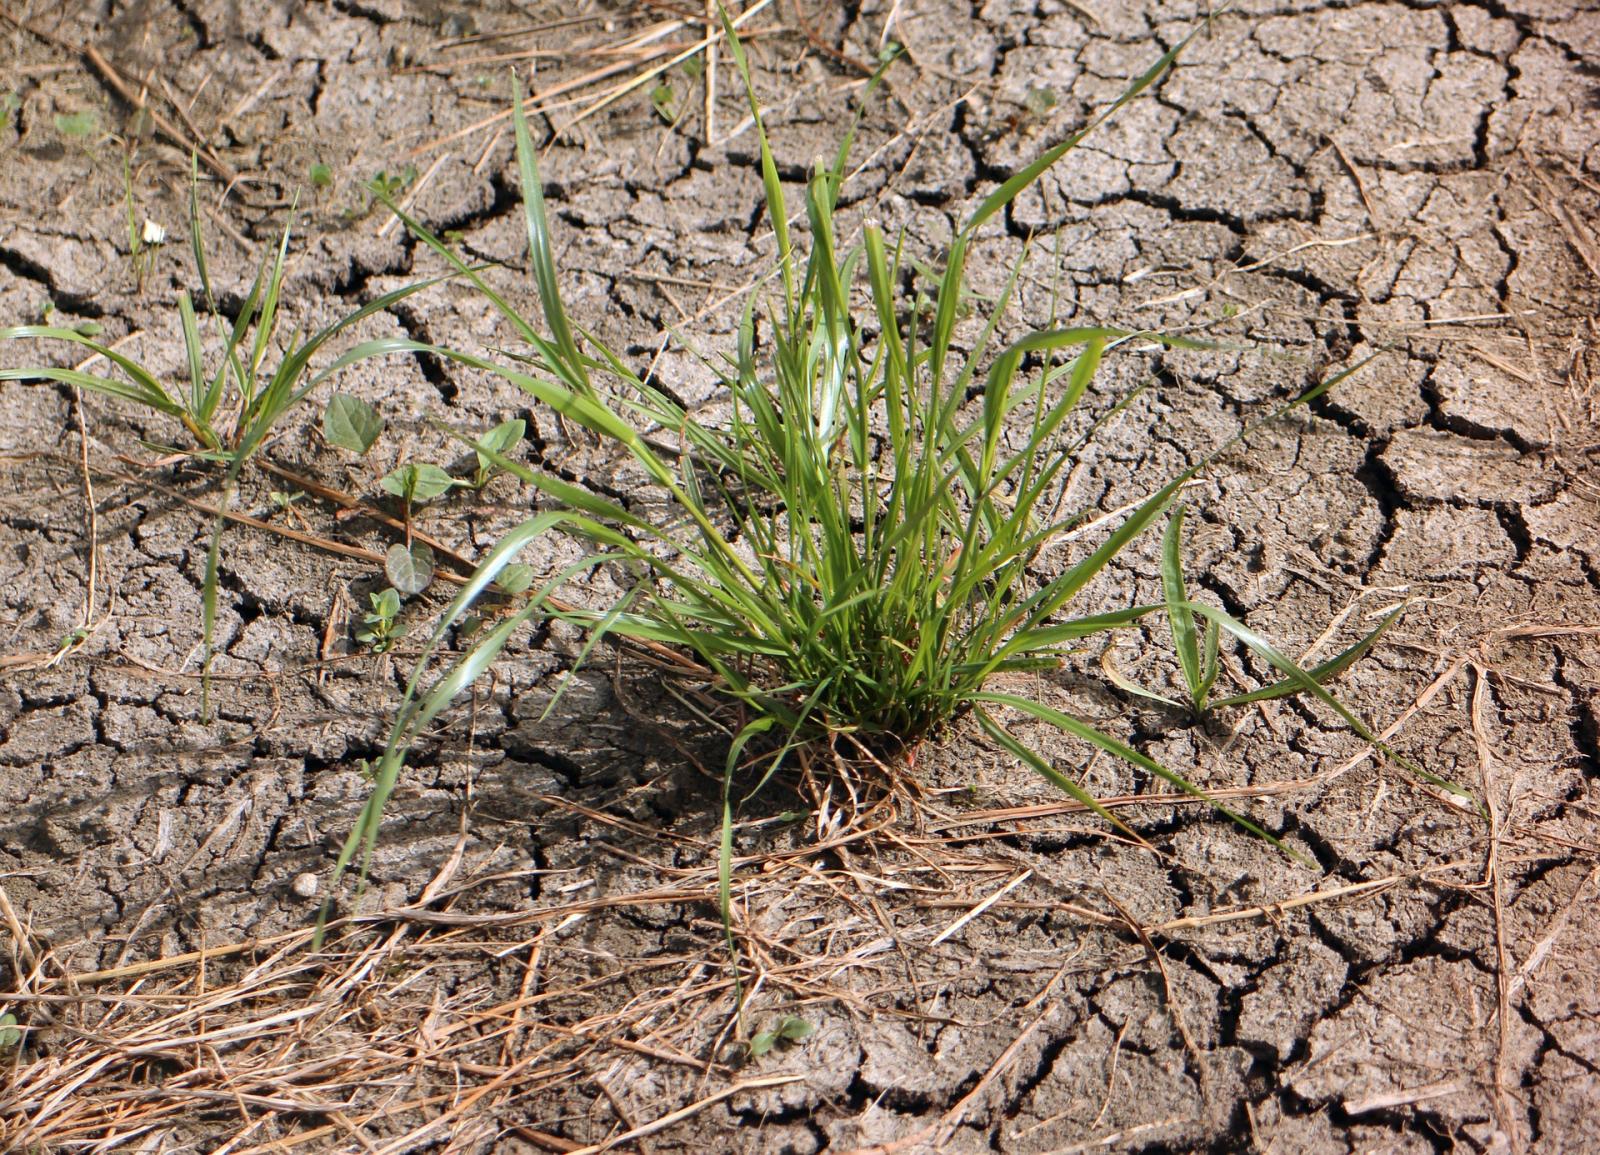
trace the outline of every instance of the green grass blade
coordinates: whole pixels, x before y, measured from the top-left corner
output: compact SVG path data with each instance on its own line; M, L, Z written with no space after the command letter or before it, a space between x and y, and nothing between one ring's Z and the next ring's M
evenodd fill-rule
M190 379L189 410L198 420L203 413L208 390L205 375L203 360L203 347L191 299L187 291L179 293L178 304L187 364Z
M1374 734L1356 714L1340 702L1307 671L1277 649L1266 639L1224 611L1197 603L1190 603L1191 611L1208 619L1256 652L1293 682L1297 690L1307 693L1335 711L1346 724L1374 748L1426 782L1477 804L1477 799L1465 788L1427 771L1408 758L1394 750Z
M49 326L30 325L0 329L0 341L19 339L38 339L61 340L79 345L110 361L127 374L138 392L125 398L151 407L172 416L181 416L185 410L181 402L171 396L157 377L127 356L72 329ZM56 370L40 369L6 370L8 379L25 380L33 376L46 376Z
M1087 791L1057 770L1049 761L1018 739L986 710L979 707L975 712L980 725L1004 748L1044 777L1061 791L1140 844L1149 847L1148 842L1115 816Z
M744 47L726 10L719 3L719 14L728 46L746 93L758 141L763 185L768 214L776 242L784 289L786 315L792 319L796 313L797 304L793 256L785 198Z
M1368 652L1396 620L1404 613L1405 607L1400 607L1385 617L1379 625L1354 645L1329 660L1306 671L1306 675L1321 686L1347 669ZM1279 698L1302 692L1305 687L1291 676L1256 690L1220 699L1213 704L1218 708L1240 705Z
M221 539L234 493L234 473L231 469L222 487L207 553L202 589L202 664L200 720L208 725L211 720L210 703L210 675L214 654L214 640L217 615Z
M1031 699L1012 694L997 692L982 692L973 696L977 702L1008 706L1074 736L1123 761L1147 770L1187 794L1205 802L1246 830L1268 842L1298 862L1315 869L1317 865L1254 823L1231 810L1180 775L1122 742L1071 716Z
M529 244L529 257L544 313L554 344L571 375L570 379L587 392L592 388L581 356L578 351L561 297L542 185L538 170L536 153L527 122L520 83L515 81L512 107L517 159L521 181L524 216Z
M1160 568L1168 618L1183 677L1195 712L1204 713L1206 706L1200 650L1193 613L1186 607L1188 600L1183 572L1181 555L1184 506L1180 503L1173 507L1162 543Z
M1157 82L1175 62L1197 34L1209 24L1209 17L1200 23L1140 76L1111 104L1094 117L1090 123L1050 149L1004 182L982 202L969 218L962 231L964 236L972 233L1011 203L1097 128L1123 107Z
M146 390L138 386L77 370L44 366L30 366L20 368L0 370L0 380L15 380L19 381L50 380L86 389L122 401L142 405L171 417L181 419L187 414L182 405L167 398L155 398ZM0 330L0 339L5 334Z

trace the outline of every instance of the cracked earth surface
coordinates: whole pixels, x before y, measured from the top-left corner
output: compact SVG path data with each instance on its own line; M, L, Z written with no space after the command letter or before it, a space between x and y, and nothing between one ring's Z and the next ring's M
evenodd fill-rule
M582 645L555 627L517 640L487 687L426 745L390 809L364 910L413 905L465 831L474 886L449 908L475 914L549 909L539 1016L557 1027L721 984L696 1015L629 1021L634 1048L527 1096L492 1096L413 1148L568 1150L630 1130L753 1074L804 1077L722 1099L635 1144L650 1151L1590 1151L1600 1096L1599 499L1593 339L1600 292L1600 13L1560 0L1235 5L1150 97L1136 101L980 235L971 264L988 293L1026 256L1006 332L1068 318L1214 335L1226 350L1114 358L1091 393L1100 411L1151 383L1082 458L1070 494L1079 505L1116 511L1324 372L1380 354L1361 374L1226 457L1190 491L1193 585L1292 652L1330 655L1404 598L1410 611L1338 689L1401 749L1486 802L1492 823L1372 757L1317 710L1276 702L1203 728L1106 688L1094 656L1034 687L1238 803L1316 865L1299 866L1197 807L1147 806L1126 812L1162 857L1103 836L1036 780L964 731L916 763L925 801L889 842L819 851L811 827L750 826L737 852L774 855L738 914L768 977L751 997L754 1022L799 1013L816 1033L731 1075L660 1058L716 1056L732 995L710 901L628 903L714 862L714 790L689 765L697 741L656 688L603 660L578 674L557 715L543 709ZM6 382L0 398L0 878L12 906L57 956L84 972L298 928L315 914L293 880L326 869L367 791L357 762L378 752L407 660L374 658L348 641L350 615L382 578L374 564L237 526L225 537L216 719L200 721L196 665L211 478L149 461L170 430L102 400ZM21 103L0 136L0 324L86 320L175 378L183 365L174 297L194 273L174 243L137 293L126 254L121 157L132 114L73 50L89 44L154 92L167 85L239 183L206 188L213 279L236 303L313 162L331 167L334 186L301 194L285 310L306 329L435 269L422 248L363 204L359 181L415 164L414 212L459 240L532 313L514 166L503 126L464 132L504 107L503 64L458 39L547 21L556 5L185 0L24 3L0 29L0 72ZM1190 26L1193 4L905 3L777 6L786 33L752 41L792 204L811 158L832 150L891 10L909 54L864 117L845 214L906 228L908 251L931 257L973 200L1107 102ZM695 109L670 129L639 94L568 131L543 158L570 313L691 403L716 403L697 358L662 338L671 328L714 350L773 255L738 101L724 93L714 144ZM351 369L335 386L375 402L391 425L374 464L456 457L427 416L475 426L525 416L528 458L624 498L639 480L501 382L419 358ZM356 332L490 348L511 342L478 296L443 284L368 319ZM430 506L418 523L462 553L479 556L530 504L503 478L479 495ZM458 1001L511 999L530 979L508 947L428 972L445 1025ZM158 132L133 154L137 211L181 233L188 157ZM269 447L271 462L344 491L375 493L373 474L320 442L309 414ZM559 13L612 21L488 42L494 48L604 43L661 15L579 2ZM1138 773L1024 727L1025 735L1107 797L1150 789ZM1153 548L1132 552L1090 591L1098 609L1160 597ZM176 1115L160 1149L214 1150L240 1119L214 1104ZM80 445L92 467L97 583L89 640L54 665L41 662L83 618L90 559ZM316 535L381 552L386 528L303 503ZM1155 632L1113 651L1119 669L1153 685L1172 674ZM417 1125L399 1113L321 1142L352 1151ZM260 473L239 499L250 514L292 526ZM827 977L789 981L784 967L809 954L839 960ZM0 1091L11 1139L38 1109ZM471 1065L411 1086L418 1095L472 1081ZM54 117L89 110L99 130L64 137ZM271 1117L253 1143L319 1122ZM534 564L552 570L575 554L545 542ZM592 67L548 57L541 79ZM572 895L616 899L571 918ZM1022 879L948 936L963 913ZM0 345L7 366L43 354Z

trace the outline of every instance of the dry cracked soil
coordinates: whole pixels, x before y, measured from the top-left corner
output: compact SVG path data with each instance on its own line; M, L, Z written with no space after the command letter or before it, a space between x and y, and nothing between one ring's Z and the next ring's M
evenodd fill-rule
M1116 836L965 728L918 754L897 794L817 768L809 811L783 782L742 806L733 853L743 1018L715 903L718 740L686 693L628 654L597 653L569 679L583 642L556 625L527 631L427 737L390 806L368 886L320 953L306 937L426 623L449 596L443 582L405 609L414 631L386 656L352 640L395 530L376 476L403 459L469 468L430 417L473 428L524 417L523 459L623 500L650 500L626 466L503 382L422 356L363 363L326 386L370 400L389 426L366 462L323 442L314 405L286 421L244 481L223 543L214 719L199 711L200 594L217 472L169 453L170 423L64 386L0 382L0 1002L0 1140L15 1151L950 1151L1593 1152L1600 1113L1600 498L1594 341L1600 274L1600 13L1583 0L1245 0L1221 14L1154 91L1132 104L977 237L971 341L989 300L1023 261L1004 334L1062 317L1215 337L1211 352L1118 352L1089 394L1098 415L1144 384L1075 464L1069 499L1111 515L1324 373L1379 355L1328 395L1229 453L1188 491L1193 587L1307 660L1329 657L1402 602L1403 619L1337 686L1342 697L1430 772L1471 792L1466 803L1372 753L1319 707L1270 701L1201 724L1111 688L1101 662L1154 687L1171 683L1170 646L1154 628L1030 684L1224 795L1305 857L1290 860L1202 807L1139 800L1161 784L1044 731L1018 728L1119 811L1155 850ZM380 171L518 305L536 315L506 118L510 69L530 86L569 312L691 406L717 403L704 361L728 344L744 294L774 267L751 130L725 49L711 100L694 62L603 99L707 34L702 4L523 0L10 0L0 19L0 324L82 324L175 382L184 372L177 293L198 283L184 244L190 148L202 147L200 201L220 310L237 312L259 256L293 215L283 332L312 329L441 266L360 191ZM909 256L934 261L967 206L1103 105L1206 13L1189 0L787 1L755 7L744 26L791 204L812 160L835 147L887 39L906 49L862 114L843 215L903 229ZM351 334L515 351L516 339L468 286L450 281L372 315ZM419 509L415 527L470 560L535 503L505 476ZM1102 610L1160 596L1155 547L1145 542L1084 595ZM169 234L135 274L125 204ZM79 363L71 348L9 341L0 364ZM794 1017L812 1031L755 1056L742 1043ZM1225 678L1255 685L1268 671L1225 646ZM551 539L528 558L548 572L575 555ZM599 573L572 594L601 605L618 576ZM1051 546L1045 571L1082 555L1088 535Z

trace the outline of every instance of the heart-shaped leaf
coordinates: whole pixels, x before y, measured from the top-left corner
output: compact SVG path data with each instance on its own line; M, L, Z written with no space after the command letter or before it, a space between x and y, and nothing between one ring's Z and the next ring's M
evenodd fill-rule
M527 590L533 582L534 574L532 567L517 562L504 567L495 582L496 589L508 594L518 594Z
M524 437L526 430L526 423L523 419L517 418L502 422L486 433L480 440L479 444L490 451L505 456ZM480 453L479 458L480 464L485 468L493 467L493 461Z
M329 401L324 413L322 425L325 438L330 444L364 455L369 451L383 430L385 423L372 406L360 399L346 394L335 394Z
M408 596L414 596L423 592L431 582L435 571L435 560L431 547L415 541L409 548L401 542L391 546L386 556L385 573L396 591Z
M396 469L381 479L380 484L385 490L410 502L419 503L428 501L445 493L459 482L437 466L426 464L408 464Z

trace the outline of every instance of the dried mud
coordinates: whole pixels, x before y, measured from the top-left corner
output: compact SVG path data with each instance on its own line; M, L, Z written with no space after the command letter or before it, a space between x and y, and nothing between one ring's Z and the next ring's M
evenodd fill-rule
M737 889L750 1027L795 1013L817 1028L805 1043L735 1062L729 961L714 914L715 745L651 679L607 657L579 674L553 718L543 709L581 647L559 628L531 632L425 746L390 809L362 912L407 911L350 930L419 943L409 976L364 975L324 1033L261 1027L271 1045L332 1063L365 1030L405 1076L325 1089L328 1107L282 1105L312 1089L246 1077L207 1098L182 1095L251 1044L239 1035L107 1061L72 1096L168 1108L139 1132L105 1114L59 1149L235 1150L297 1134L313 1150L570 1150L624 1135L695 1103L682 1121L621 1144L636 1151L1589 1151L1600 1101L1600 744L1600 511L1593 339L1600 284L1600 13L1558 0L1236 5L1151 95L1130 106L981 236L972 264L986 293L1027 253L1008 332L1062 315L1223 337L1223 352L1119 355L1092 392L1101 412L1133 384L1153 383L1083 457L1071 499L1115 511L1320 374L1380 352L1371 367L1212 468L1190 493L1193 584L1294 653L1330 653L1403 598L1411 610L1338 688L1401 749L1486 802L1492 822L1374 758L1319 710L1276 702L1204 728L1103 687L1094 655L1033 687L1221 791L1317 865L1300 867L1201 808L1151 804L1123 812L1161 856L1109 838L1027 773L965 731L916 761L921 796L880 833L841 842L819 817L784 826L782 789L745 804ZM323 877L367 790L357 763L378 751L408 660L367 655L348 638L379 567L243 527L225 537L216 720L200 721L196 654L213 476L152 458L171 430L100 400L6 382L0 406L0 886L29 935L9 945L5 982L29 1039L4 1059L0 1136L26 1150L68 1106L29 1088L28 1071L116 1027L67 977L296 930L315 916L302 874ZM495 283L532 311L514 166L503 125L446 139L504 108L504 63L460 60L535 45L576 54L537 62L541 80L595 67L579 50L671 15L591 5L167 0L128 4L22 2L0 22L0 74L21 105L0 135L0 324L86 320L175 377L183 370L174 296L195 277L177 242L162 251L141 294L128 266L121 163L133 116L76 51L90 44L154 94L169 89L240 182L206 187L212 276L235 303L314 162L331 166L333 188L301 191L286 305L293 327L321 324L436 266L356 191L361 179L417 166L414 211L496 269ZM906 3L780 5L753 50L786 180L834 146L891 11L909 54L864 116L846 213L906 228L908 252L932 255L974 197L1076 125L1188 29L1194 4ZM712 400L707 372L664 333L718 349L737 318L738 295L772 260L748 131L724 59L715 143L682 76L676 128L636 93L565 134L543 158L570 312L691 403ZM336 385L376 402L391 423L375 464L457 457L426 416L474 426L525 415L529 457L608 493L631 494L639 481L501 382L409 357L352 369ZM511 342L479 297L445 284L367 320L358 337L405 335L485 348ZM504 480L425 510L418 524L471 556L528 510L530 496ZM137 210L181 235L188 155L159 131L134 153ZM374 495L373 472L321 443L309 413L269 447L271 461L336 488ZM1149 790L1141 776L1025 726L1026 735L1104 796ZM381 552L390 531L308 499L294 507L316 536ZM1103 608L1160 595L1148 548L1112 570L1088 595ZM533 996L513 1034L424 1063L443 1040L489 1032L480 1012ZM1162 636L1117 648L1118 667L1153 685L1172 674ZM528 27L558 12L615 22L454 48L447 39ZM150 971L166 998L239 979L235 955L206 972ZM294 527L262 473L240 497L253 515ZM94 572L88 640L47 663L83 616ZM292 983L240 1022L311 999ZM87 110L98 131L66 137L54 118ZM534 564L553 568L568 547L543 543ZM9 343L0 364L42 355Z

